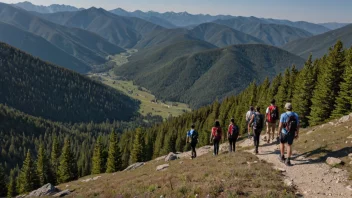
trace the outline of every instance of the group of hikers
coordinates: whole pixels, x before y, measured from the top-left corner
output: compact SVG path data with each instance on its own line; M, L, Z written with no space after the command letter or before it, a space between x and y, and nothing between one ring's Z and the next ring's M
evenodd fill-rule
M290 160L292 153L292 145L295 138L298 138L299 130L299 119L298 114L292 111L292 103L285 103L285 113L279 114L279 108L275 104L275 98L271 102L270 106L268 106L264 115L260 112L260 107L250 107L249 111L246 114L246 119L248 135L249 140L251 137L251 130L253 133L253 140L255 148L253 153L258 154L259 152L260 135L264 127L264 123L266 123L266 130L267 138L263 138L267 143L274 142L277 123L279 121L276 139L276 143L280 143L280 151L279 160L288 166L292 166ZM226 137L229 143L229 152L235 152L237 139L240 135L240 130L236 123L234 118L231 118ZM219 121L215 121L214 125L211 130L210 139L214 146L214 150L213 155L218 155L219 151L220 143L223 137L222 129ZM187 133L187 143L189 143L191 147L191 159L197 158L196 150L196 146L198 142L198 133L195 129L195 125L192 123L191 129ZM287 159L285 156L285 146L287 149Z

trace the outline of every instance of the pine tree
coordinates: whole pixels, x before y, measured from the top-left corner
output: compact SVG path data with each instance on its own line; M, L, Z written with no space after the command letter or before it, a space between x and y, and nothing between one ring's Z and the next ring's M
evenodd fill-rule
M339 84L342 80L342 76L344 71L344 62L345 58L343 50L343 46L341 41L338 41L335 45L330 51L325 63L320 71L316 88L315 88L312 100L311 115L309 116L310 120L310 124L315 125L319 124L324 121L330 118L331 114L335 107L336 98L340 90Z
M102 140L101 136L99 136L95 144L92 160L92 169L91 173L94 174L99 174L104 172L104 167L103 150Z
M38 175L37 174L35 165L33 159L32 159L30 151L28 150L25 161L23 163L22 169L21 169L19 177L19 192L20 194L29 192L36 189L39 185Z
M16 171L12 170L10 172L9 185L8 183L7 193L7 197L12 198L10 197L15 197L17 195L16 188L16 183L15 172Z
M304 67L300 73L299 72L298 78L295 83L294 95L293 96L293 101L292 101L295 112L299 113L300 119L300 124L302 127L306 127L309 125L308 121L308 117L310 114L310 108L312 104L312 102L311 101L315 85L316 79L316 70L312 64L312 55L310 55L304 66Z
M0 196L6 196L6 190L7 192L6 183L6 179L5 172L2 166L2 164L0 164Z
M52 145L51 156L50 166L51 168L51 177L52 175L51 181L54 185L57 184L58 180L57 178L59 163L60 152L59 148L59 144L56 137L54 137Z
M143 158L143 145L142 141L143 142L141 129L137 129L134 137L133 146L131 152L131 158L130 156L131 163L141 162Z
M345 68L346 66L345 71L343 76L343 80L340 85L340 91L338 96L336 100L336 105L332 115L334 118L342 116L351 112L352 110L352 47L348 50L347 51L346 55Z
M77 164L73 153L71 149L70 141L67 137L65 140L65 141L61 156L60 157L60 161L58 169L58 179L59 183L62 183L74 180L78 178Z
M112 132L110 135L109 143L109 147L107 163L107 167L106 172L108 173L112 173L121 170L122 163L121 160L121 154L120 149L118 145L118 141L117 136L115 132Z
M276 105L280 108L278 109L283 109L286 101L287 103L288 101L288 97L290 85L290 77L291 73L289 68L288 67L285 71L285 73L280 85L278 89L277 95L275 96L276 100Z
M41 144L40 145L37 158L37 171L39 179L40 185L42 186L48 183L49 181L49 174L50 174L49 170L49 166L48 161L45 150L44 151L44 146L45 145Z

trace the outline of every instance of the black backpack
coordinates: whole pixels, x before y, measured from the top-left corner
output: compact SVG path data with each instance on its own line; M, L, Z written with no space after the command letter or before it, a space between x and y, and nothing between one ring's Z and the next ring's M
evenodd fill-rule
M198 143L198 132L194 130L191 136L191 143L193 144Z
M228 139L233 139L237 134L238 136L239 130L237 125L233 125L232 130L233 131L230 131L228 135Z
M287 134L295 133L297 131L298 121L295 115L293 113L289 116L288 117L288 118L286 122L285 121L284 126L286 130L289 133Z
M259 114L255 113L254 112L254 116L253 127L255 129L259 129L259 130L263 129L263 122L264 118L263 120L263 115L258 113Z
M270 113L271 122L272 121L276 121L278 119L279 115L278 114L278 110L276 106L274 106Z

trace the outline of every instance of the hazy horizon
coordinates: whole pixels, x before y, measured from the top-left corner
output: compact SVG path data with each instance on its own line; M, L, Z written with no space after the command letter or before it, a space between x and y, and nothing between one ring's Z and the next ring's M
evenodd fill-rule
M73 1L67 0L30 0L31 4L47 6L53 4L62 4L74 6L80 8L100 7L107 10L119 8L129 11L141 10L142 11L169 12L187 12L191 14L229 15L236 16L252 16L260 18L264 18L285 19L293 21L305 21L317 23L337 22L340 23L352 23L352 12L348 11L352 9L352 1L346 0L338 0L334 1L324 0L311 0L307 2L303 0L290 1L286 0L268 0L264 2L260 0L219 0L216 2L209 0L195 0L191 1L183 0L174 1L152 0L131 0L127 1L113 0L102 0L98 2L91 0L77 0ZM0 2L9 3L15 3L22 2L24 1L10 0L0 0ZM326 14L327 10L330 14Z

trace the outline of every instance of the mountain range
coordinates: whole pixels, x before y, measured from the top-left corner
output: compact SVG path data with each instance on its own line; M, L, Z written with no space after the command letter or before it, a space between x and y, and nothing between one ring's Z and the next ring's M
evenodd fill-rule
M42 13L51 13L69 11L74 11L83 10L83 8L77 8L73 6L65 5L53 4L49 6L35 5L30 2L26 1L24 2L20 2L16 4L14 4L15 6L26 10L31 11Z
M105 64L107 55L117 54L125 50L109 42L95 33L78 28L72 28L56 24L40 18L24 10L6 4L0 3L0 22L6 23L16 27L22 30L30 33L30 35L37 35L48 41L49 43L65 52L69 55L74 57L80 61L86 64L81 68L76 68L76 71L85 71L88 66L91 67L98 65ZM55 63L67 68L73 68L73 66L67 65L63 65L52 57L48 61ZM11 38L7 38L7 40L17 40L16 36ZM44 49L30 49L31 51L36 50L46 50ZM34 44L31 48L38 48ZM13 35L15 35L14 31Z
M157 95L160 98L173 101L181 101L191 105L193 109L210 103L217 98L220 100L227 96L239 93L251 82L255 79L257 82L261 82L267 77L271 77L283 71L294 63L300 69L304 62L304 59L285 51L275 47L259 44L252 44L250 45L236 45L224 48L216 49L206 46L207 50L189 54L181 55L179 57L162 55L165 50L154 52L144 56L142 55L136 56L128 63L115 69L116 74L126 77L133 80L138 84L147 88ZM173 53L178 51L171 45L169 49Z
M313 58L319 58L323 56L327 53L329 48L335 44L337 40L341 40L346 48L351 47L352 43L352 24L335 30L311 37L290 42L283 46L282 48L290 52L298 55L306 59L311 53L313 56Z

